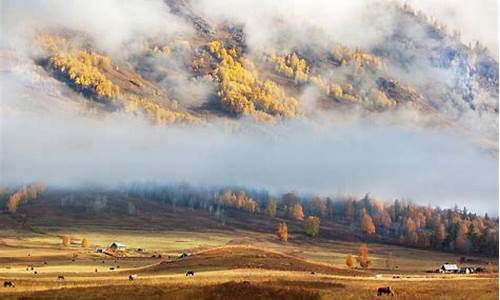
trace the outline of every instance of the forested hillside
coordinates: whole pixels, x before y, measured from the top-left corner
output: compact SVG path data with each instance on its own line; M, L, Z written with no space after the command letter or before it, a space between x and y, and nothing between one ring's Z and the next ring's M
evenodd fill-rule
M406 4L380 3L372 6L373 30L382 32L377 41L364 48L350 48L323 31L312 26L306 43L292 42L296 34L287 30L288 22L276 20L276 41L256 49L249 43L247 29L242 23L205 16L197 1L165 1L165 9L190 29L173 34L169 32L135 42L128 41L120 53L112 52L99 46L103 43L90 35L75 29L55 26L41 27L30 33L34 47L29 54L32 63L43 68L46 76L54 77L94 104L93 110L108 112L117 110L142 115L159 125L178 123L209 123L222 117L232 120L246 116L262 121L273 121L294 118L318 118L313 112L324 111L377 114L383 112L411 111L420 116L417 126L450 127L474 136L484 146L497 148L496 140L498 111L498 62L481 43L463 44L458 32L450 33L443 24ZM390 15L394 22L388 29L373 16L381 11ZM312 103L304 101L312 92L315 99ZM15 58L17 54L6 51L5 56Z
M139 218L143 215L151 217L155 216L155 208L148 207L147 203L161 205L159 209L180 210L176 217L181 221L184 208L193 211L229 229L243 226L250 230L276 230L279 238L284 239L282 226L288 225L300 228L299 233L315 238L373 241L427 249L431 249L468 254L479 254L489 256L498 256L498 217L490 218L488 214L479 215L462 208L443 208L418 205L406 200L383 201L367 194L362 198L348 195L326 197L302 195L292 192L279 195L274 195L265 190L258 190L238 188L197 188L187 185L136 185L118 190L109 189L75 190L44 189L43 183L23 187L16 191L3 190L0 200L4 203L4 213L16 218L36 220L38 210L46 211L47 217L60 214L66 214L71 218L84 218L109 215L115 218L121 215ZM244 223L234 222L235 217Z

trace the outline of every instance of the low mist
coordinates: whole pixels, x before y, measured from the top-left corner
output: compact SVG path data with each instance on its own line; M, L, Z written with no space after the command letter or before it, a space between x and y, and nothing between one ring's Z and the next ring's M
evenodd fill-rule
M358 194L369 192L378 197L411 199L418 203L446 206L466 206L477 211L496 212L498 203L498 159L490 154L482 152L462 136L450 132L437 130L416 130L372 125L369 120L341 125L325 122L321 125L308 121L291 121L278 125L260 126L249 121L240 124L238 129L220 124L195 127L183 127L159 128L151 125L142 118L119 114L113 114L101 120L89 119L66 114L61 115L2 117L2 184L15 184L43 179L51 185L66 186L89 184L102 185L154 180L169 183L188 182L194 185L237 185L262 188L275 192L295 191L323 194L353 193Z

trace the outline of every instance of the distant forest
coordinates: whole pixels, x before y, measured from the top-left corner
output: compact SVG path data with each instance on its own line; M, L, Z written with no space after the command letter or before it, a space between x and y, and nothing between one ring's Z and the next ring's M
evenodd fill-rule
M471 212L466 208L461 209L457 207L445 209L434 207L418 205L409 201L395 200L391 202L380 200L368 194L360 198L348 195L325 197L306 195L292 192L279 195L272 195L267 191L236 187L212 188L195 187L185 184L177 185L136 184L114 189L101 189L107 193L115 193L128 198L136 198L176 207L185 207L194 210L208 211L215 219L224 222L226 214L232 210L244 211L250 218L257 213L279 220L278 236L282 239L282 230L287 222L304 222L304 233L312 237L321 236L321 224L343 224L351 235L355 234L363 240L397 244L424 249L431 249L468 254L477 254L498 257L499 219L489 217L487 213L483 216ZM38 183L30 186L24 186L16 190L4 188L0 191L0 203L4 203L5 213L16 214L19 206L31 201L35 201L39 194L44 192L46 185Z

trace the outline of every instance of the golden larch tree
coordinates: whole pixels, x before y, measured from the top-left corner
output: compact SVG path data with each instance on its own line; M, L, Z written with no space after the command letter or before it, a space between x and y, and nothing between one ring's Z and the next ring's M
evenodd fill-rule
M346 265L350 268L352 268L354 265L354 259L352 255L350 253L348 256L347 254L346 261Z
M283 242L287 242L288 238L288 228L286 223L284 222L280 222L278 228L277 235L279 239Z
M298 203L296 203L292 208L290 211L291 215L292 218L297 221L303 221L304 219L304 214L302 205Z
M85 238L83 238L81 244L82 248L87 248L89 247L89 243L87 239Z
M361 228L364 234L371 235L375 233L375 226L372 219L365 209L364 208L361 214Z
M70 244L70 237L66 235L65 234L62 238L62 244L66 247L68 247Z
M361 243L358 252L358 256L356 259L361 267L365 269L368 268L371 263L368 256L368 248L366 244L365 243Z
M435 233L436 239L438 243L442 243L445 240L446 236L446 228L444 224L440 223L437 227L435 231Z

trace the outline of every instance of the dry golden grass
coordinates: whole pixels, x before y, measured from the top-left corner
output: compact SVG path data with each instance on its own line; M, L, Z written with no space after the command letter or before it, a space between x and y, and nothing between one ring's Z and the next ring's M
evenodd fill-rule
M55 280L21 281L17 282L18 286L13 289L3 288L0 293L0 297L7 299L375 299L378 287L390 286L394 288L399 299L498 299L498 278L486 278L473 280L467 279L385 280L353 278L340 278L318 274L314 275L301 272L284 272L249 270L231 271L210 272L197 274L193 277L186 277L182 275L141 277L134 281L128 281L123 275L120 279L116 276L106 278L84 279L60 283ZM31 285L38 285L38 291L26 287Z
M365 275L345 268L345 255L357 252L358 243L316 239L299 240L292 236L291 242L282 245L272 233L260 233L237 230L196 232L164 230L148 231L128 230L89 226L57 228L38 226L39 233L9 230L0 231L0 280L14 280L16 288L0 288L0 299L220 299L375 299L377 287L390 286L396 290L398 299L498 299L498 274L476 275L453 275L427 274L424 270L436 268L444 261L458 261L458 255L369 243L370 256L374 263ZM131 248L129 257L117 259L101 254L94 253L93 247L106 245L115 240L124 242L132 248L146 248L146 253L140 254ZM384 269L383 262L388 249L392 251L400 270L401 279L392 279L394 271ZM92 247L84 250L78 243L65 248L61 243L61 235L67 235L76 240L87 237ZM184 250L191 250L195 255L182 259L175 258ZM128 274L138 273L139 279L128 281ZM195 277L185 277L186 270L195 270ZM39 271L36 275L25 267L32 265ZM56 277L64 273L65 281L60 283ZM151 257L151 253L163 255L161 259ZM108 268L117 266L121 269L112 271ZM373 275L383 274L382 278Z
M178 270L209 270L232 269L251 269L270 270L287 271L312 272L326 274L332 274L348 276L368 276L364 272L342 268L335 267L329 264L310 262L298 257L267 249L253 246L241 245L230 245L201 251L194 253L191 257L184 259L160 262L160 264L147 268L141 271L156 274L162 272L170 272Z

